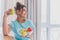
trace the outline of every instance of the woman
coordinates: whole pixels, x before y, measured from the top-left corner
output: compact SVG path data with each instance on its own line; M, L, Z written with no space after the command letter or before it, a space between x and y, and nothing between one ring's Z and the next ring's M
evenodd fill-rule
M12 30L13 31L15 36L14 39L15 40L31 40L31 35L21 36L19 33L19 29L23 28L26 29L29 27L33 30L34 26L32 22L25 17L27 17L27 13L26 6L21 4L18 2L16 4L15 10L17 17L18 18L14 21L13 21L9 24L7 24L6 20L9 15L12 15L9 13L9 9L8 11L5 11L3 19L3 32L5 37L4 36L5 40L13 40L11 39L12 38L8 36L8 33ZM6 38L7 36L9 38L7 39Z

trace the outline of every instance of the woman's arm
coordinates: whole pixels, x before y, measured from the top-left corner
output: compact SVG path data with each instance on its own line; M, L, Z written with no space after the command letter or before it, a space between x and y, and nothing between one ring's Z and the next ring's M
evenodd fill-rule
M9 33L11 29L9 25L7 23L7 15L8 17L7 10L4 14L3 19L3 33L4 35L8 35L8 33Z

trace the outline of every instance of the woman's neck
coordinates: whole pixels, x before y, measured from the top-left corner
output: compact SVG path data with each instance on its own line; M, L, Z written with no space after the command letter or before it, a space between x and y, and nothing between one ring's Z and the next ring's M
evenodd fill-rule
M24 18L24 19L21 17L17 17L17 21L21 23L23 23L27 20Z

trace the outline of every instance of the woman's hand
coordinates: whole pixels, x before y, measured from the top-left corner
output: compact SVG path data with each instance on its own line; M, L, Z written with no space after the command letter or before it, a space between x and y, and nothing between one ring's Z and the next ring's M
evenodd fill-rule
M33 35L32 34L31 35L21 36L22 37L23 37L26 38L24 37L28 38L32 38Z
M6 17L10 15L11 15L10 12L11 9L8 9L8 10L4 12L4 17Z
M10 15L9 10L8 10L4 12L3 21L3 33L4 35L8 35L8 33L9 33L11 29L7 22L7 16L9 16Z
M32 38L33 35L27 35L26 37L28 38Z

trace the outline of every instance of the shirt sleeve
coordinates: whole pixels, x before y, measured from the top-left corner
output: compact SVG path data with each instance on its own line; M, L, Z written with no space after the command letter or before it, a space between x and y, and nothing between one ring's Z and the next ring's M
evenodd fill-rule
M29 24L32 29L34 29L35 26L31 20L29 20Z

